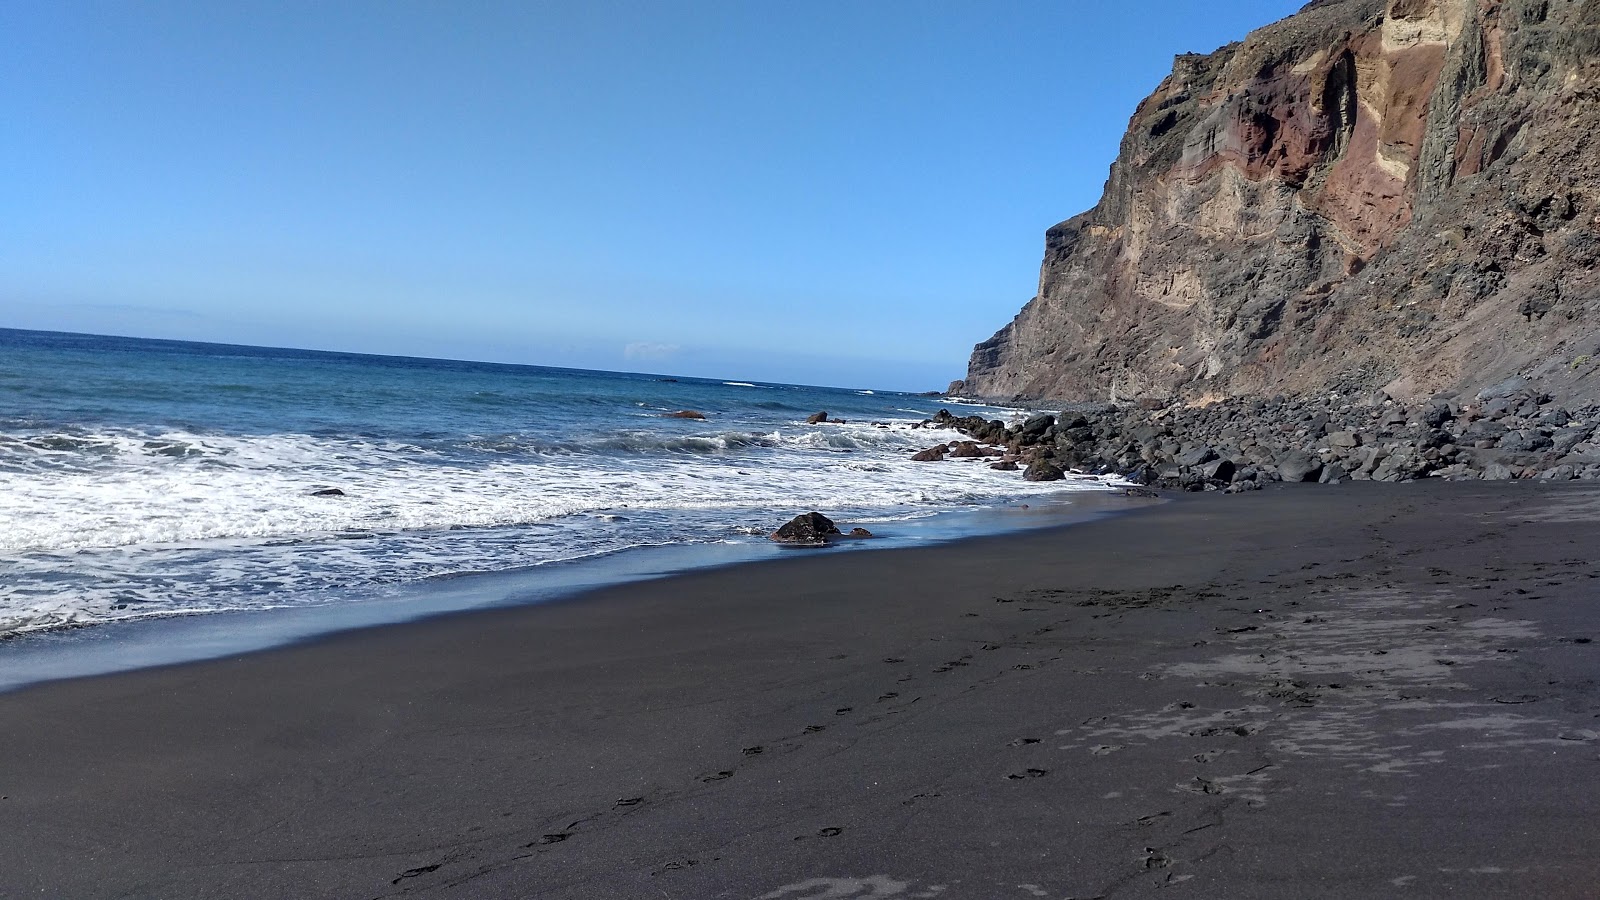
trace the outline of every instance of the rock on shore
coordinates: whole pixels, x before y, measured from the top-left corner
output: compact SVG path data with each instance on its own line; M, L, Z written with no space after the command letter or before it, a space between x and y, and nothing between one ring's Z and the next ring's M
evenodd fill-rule
M1057 414L1034 415L1016 426L975 416L957 417L943 409L925 424L957 430L1025 464L1028 480L1060 478L1063 470L1120 474L1138 483L1189 490L1249 491L1271 481L1330 483L1352 479L1396 482L1428 477L1462 480L1600 480L1600 404L1572 408L1553 402L1551 396L1516 378L1490 387L1467 399L1443 396L1405 405L1382 394L1356 399L1333 395L1224 400L1205 406L1137 404L1076 404ZM924 453L913 458L937 461L944 455Z
M779 543L800 546L823 546L830 537L840 535L840 530L832 520L815 511L799 515L783 525L769 535L770 540Z

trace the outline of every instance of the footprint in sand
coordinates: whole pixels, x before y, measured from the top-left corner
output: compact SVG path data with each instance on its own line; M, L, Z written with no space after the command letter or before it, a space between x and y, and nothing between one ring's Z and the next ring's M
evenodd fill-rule
M821 837L825 838L838 836L843 833L843 828L835 826L828 826L820 829L812 835L800 835L793 838L793 840L798 841L806 840L815 837Z
M391 884L398 884L402 881L407 879L412 878L438 870L442 865L442 863L418 867L404 871L399 876L392 880Z

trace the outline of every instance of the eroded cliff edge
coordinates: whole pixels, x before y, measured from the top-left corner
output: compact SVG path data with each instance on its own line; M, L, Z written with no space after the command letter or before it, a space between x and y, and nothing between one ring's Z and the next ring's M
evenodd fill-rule
M1525 375L1559 398L1600 395L1600 15L1598 0L1321 0L1212 54L1178 56L1172 73L1135 112L1098 206L1048 230L1038 292L1011 323L975 348L961 392L992 398L1081 400L1180 399L1383 388L1401 399L1473 388Z

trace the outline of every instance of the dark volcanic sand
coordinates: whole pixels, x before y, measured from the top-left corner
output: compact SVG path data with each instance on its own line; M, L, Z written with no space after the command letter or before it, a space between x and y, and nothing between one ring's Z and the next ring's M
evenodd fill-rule
M606 590L578 601L382 628L232 660L47 685L0 697L0 895L61 897L1028 898L1593 897L1600 893L1600 700L1593 680L1600 669L1600 490L1579 485L1424 484L1289 488L1236 497L1201 496L1093 524L922 549L809 555Z

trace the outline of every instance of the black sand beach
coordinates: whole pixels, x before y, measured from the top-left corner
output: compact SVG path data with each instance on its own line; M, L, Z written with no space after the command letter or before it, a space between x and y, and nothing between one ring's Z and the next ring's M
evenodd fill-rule
M240 658L44 685L0 696L0 895L56 897L600 898L1593 897L1600 893L1600 701L1594 678L1600 670L1600 490L1583 485L1422 483L1287 487L1235 497L1194 496L1101 522L910 550L811 554L608 589L567 603L470 614L364 631Z

